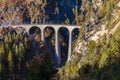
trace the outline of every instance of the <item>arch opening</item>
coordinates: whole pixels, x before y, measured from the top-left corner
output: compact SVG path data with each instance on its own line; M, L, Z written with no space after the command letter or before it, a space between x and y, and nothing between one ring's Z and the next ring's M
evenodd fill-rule
M41 32L40 28L36 26L32 26L29 30L29 35L32 35L36 32L41 34Z
M45 43L48 43L49 45L49 43L53 45L55 44L55 31L53 27L51 26L47 26L44 30Z
M72 42L73 42L78 38L79 34L79 28L76 28L72 30Z
M55 48L56 50L55 46L56 48L55 43L55 33L56 35L55 30L52 26L46 26L44 30L44 33L43 34L45 39L44 40L46 45L47 43L47 48L48 46L51 52L52 57L53 55L53 59L57 64L58 58L56 52Z
M69 42L69 30L65 27L61 27L61 29L60 27L58 31L59 35L59 40L60 44L59 42L60 46L60 50L61 60L61 66L65 64L67 60L68 56L68 52Z
M27 33L26 29L25 28L21 26L17 26L15 29L16 33L20 34L24 34ZM11 28L10 26L9 28Z
M72 30L72 41L71 45L72 43L71 47L72 45L72 50L70 51L73 51L73 49L75 46L75 44L79 36L80 30L79 32L79 28L76 28Z
M9 32L14 31L15 31L13 27L12 26L8 26L8 31L11 31Z

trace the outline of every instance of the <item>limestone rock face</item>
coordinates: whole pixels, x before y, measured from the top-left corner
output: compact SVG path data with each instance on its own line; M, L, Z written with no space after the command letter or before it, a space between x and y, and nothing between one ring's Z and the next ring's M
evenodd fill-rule
M119 8L120 6L120 0L117 5Z
M11 25L26 24L30 24L32 21L32 23L36 23L40 22L41 17L45 16L44 15L44 11L43 13L45 4L43 1L44 0L0 0L0 25L2 26L7 25ZM41 7L38 7L39 6Z
M78 38L78 40L75 47L73 52L76 53L84 55L86 54L88 44L90 40L92 40L96 42L97 42L97 40L101 38L104 34L110 35L111 34L110 32L114 33L112 31L114 30L115 32L115 25L116 27L119 23L119 19L120 17L116 17L119 16L120 16L119 10L118 10L114 8L110 13L111 14L112 12L113 11L114 11L114 15L109 15L111 16L109 17L114 18L112 22L111 20L111 24L115 22L117 23L113 26L112 27L114 28L111 28L111 31L109 29L107 28L106 30L106 26L108 27L109 23L109 21L107 19L102 22L102 24L98 24L100 23L100 20L98 16L98 10L102 8L103 8L103 4L102 6L103 2L104 4L103 0L82 0L81 10L83 14L86 13L84 14L88 14L89 18L87 18L87 19L84 26L85 28L84 32L85 31L83 36L85 37L81 39L82 38ZM118 7L120 2L115 1L118 3L116 4ZM74 57L72 56L76 57L75 56L74 54L70 57ZM104 16L103 18L105 18ZM109 33L108 31L110 31ZM96 26L98 27L95 27Z
M93 7L96 9L98 8L96 7L101 7L103 3L103 1L101 0L92 0Z

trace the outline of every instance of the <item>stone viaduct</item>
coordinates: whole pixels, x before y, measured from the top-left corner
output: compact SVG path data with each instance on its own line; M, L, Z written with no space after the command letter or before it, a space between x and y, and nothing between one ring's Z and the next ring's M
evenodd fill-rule
M55 49L58 60L59 65L61 62L61 58L60 53L61 55L60 50L60 46L59 43L60 45L59 40L59 29L62 28L66 28L68 30L69 34L69 40L68 44L69 42L68 51L68 59L66 60L70 60L71 59L70 56L72 52L72 45L71 47L72 43L71 45L72 41L72 33L74 29L79 29L80 27L81 26L67 25L63 25L49 24L37 24L39 25L33 24L26 25L22 24L24 25L8 25L14 28L19 27L24 27L29 34L29 30L33 27L34 27L34 26L39 28L41 31L41 38L43 42L45 38L44 37L44 32L45 28L49 28L49 27L54 29L55 33Z

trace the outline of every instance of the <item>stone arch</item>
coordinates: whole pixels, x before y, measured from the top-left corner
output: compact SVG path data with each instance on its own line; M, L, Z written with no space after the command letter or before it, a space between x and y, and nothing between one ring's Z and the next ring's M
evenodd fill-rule
M8 30L12 30L15 29L11 26L7 26L8 28Z
M34 34L36 30L39 30L37 31L41 33L41 31L39 27L37 26L33 26L29 29L28 33L29 31L29 35L33 35Z
M50 50L52 55L53 55L53 59L54 59L56 63L59 63L59 54L58 56L59 52L55 50L57 49L55 48L58 48L58 46L56 46L55 38L56 36L55 37L56 33L56 29L53 29L55 28L51 26L47 26L44 28L44 32L43 33L45 38L44 39L44 40L47 45L47 48L48 46ZM59 43L58 42L58 44L59 44Z
M46 28L53 28L55 36L55 48L57 56L59 59L58 60L58 64L61 64L61 58L60 60L61 56L61 53L59 49L60 49L59 43L60 44L59 38L60 38L59 34L61 34L61 31L64 36L64 34L68 36L69 37L65 37L65 38L69 38L65 41L69 43L68 45L67 43L67 49L68 49L66 53L67 54L66 58L67 56L65 63L67 61L67 57L69 61L70 60L71 50L72 52L72 47L70 46L72 42L72 37L73 37L75 36L71 34L75 32L74 31L75 29L79 29L80 27L81 26L67 25L61 25L57 24L59 25L53 24L40 24L36 25L34 24L32 25L12 25L13 29L17 27L16 26L20 27L23 26L24 26L24 27L28 33L27 32L28 36L30 32L30 35L34 34L35 30L38 29L40 31L41 35L42 38L41 38L44 42L44 32Z
M68 55L68 60L71 60L71 54L73 50L73 46L75 46L73 44L75 43L73 43L75 39L74 38L75 35L73 35L74 30L78 30L80 29L76 27L72 27L70 28L69 29L69 42Z
M48 40L53 39L54 41L51 41L51 43L54 43L55 41L55 30L54 27L50 26L46 26L44 29L44 33L43 33L45 38L45 42L48 42L47 39L50 39Z
M60 51L61 59L61 63L63 66L66 62L68 57L68 53L69 43L69 38L70 34L69 33L69 29L67 27L63 26L61 26L58 30L59 35L60 49L61 53Z
M66 34L68 37L64 37L69 39L69 31L70 30L66 27L63 26L58 29L59 34L61 34L65 36ZM66 43L68 41L67 39ZM60 36L59 35L59 37L60 37Z
M15 29L16 33L22 33L23 34L27 32L25 28L21 26L17 26L13 29Z
M15 27L14 29L12 26L8 26L6 27L7 31L9 31L11 33L16 33ZM2 28L2 27L1 26L1 28ZM4 28L4 27L3 26L3 28Z

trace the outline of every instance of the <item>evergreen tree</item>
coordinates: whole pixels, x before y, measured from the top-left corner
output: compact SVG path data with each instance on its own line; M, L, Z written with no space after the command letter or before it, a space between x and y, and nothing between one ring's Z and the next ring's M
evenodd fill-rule
M13 69L13 58L12 51L10 49L8 55L8 62L10 71L11 70Z

